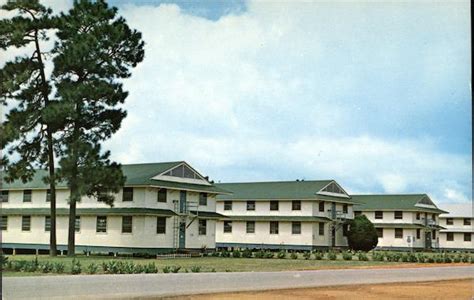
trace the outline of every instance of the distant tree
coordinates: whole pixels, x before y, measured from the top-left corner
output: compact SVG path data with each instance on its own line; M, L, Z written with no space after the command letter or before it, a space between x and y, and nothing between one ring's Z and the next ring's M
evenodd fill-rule
M359 215L349 222L348 241L349 247L353 250L369 251L375 248L378 243L378 239L377 232L373 224L365 215Z
M58 26L58 40L54 50L55 54L53 76L56 83L57 92L56 96L61 99L62 123L64 130L60 132L58 139L61 153L60 167L60 175L67 183L71 191L69 203L68 255L73 256L75 248L75 229L76 203L85 195L95 197L112 206L114 198L108 192L118 192L125 180L119 164L109 161L110 152L102 153L100 143L108 138L119 129L126 112L118 106L124 102L128 94L122 87L120 80L131 76L131 69L144 59L144 43L139 32L130 29L123 18L117 16L117 8L110 8L103 0L89 1L75 1L73 7L68 13L60 15Z
M8 149L7 153L19 157L12 163L4 153L1 164L6 172L5 180L9 182L20 179L24 182L31 181L36 168L47 168L49 175L44 180L49 183L51 227L50 234L50 255L54 257L57 253L56 238L56 182L53 145L53 134L57 129L52 121L54 105L50 98L51 86L45 71L45 61L49 54L43 47L47 37L47 32L55 27L50 16L51 11L34 0L19 0L8 2L0 8L6 11L17 13L13 18L0 20L0 49L7 50L18 48L27 54L18 56L13 60L7 62L0 71L0 101L2 105L13 104L0 128L1 137L0 142L2 150Z

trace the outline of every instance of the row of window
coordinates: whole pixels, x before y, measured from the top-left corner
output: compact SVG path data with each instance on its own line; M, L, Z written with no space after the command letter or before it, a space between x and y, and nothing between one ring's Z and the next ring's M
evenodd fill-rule
M96 216L96 233L107 233L107 216ZM133 229L133 216L122 216L122 233L132 233ZM166 234L166 217L157 217L156 228L156 234ZM31 216L22 216L22 220L21 231L31 231ZM199 235L207 235L207 220L203 219L198 219L198 229ZM1 216L0 223L1 230L8 230L8 216ZM50 216L45 216L44 229L46 231L51 231L51 220ZM75 231L80 232L81 220L80 216L76 216L75 225Z
M269 233L272 234L279 234L279 222L277 221L270 221L269 224ZM297 221L293 222L291 222L291 233L294 234L301 234L301 222ZM247 221L246 224L246 233L251 234L255 233L255 221ZM232 221L224 221L224 225L223 232L226 233L232 233ZM325 229L324 223L319 223L319 235L323 236L325 233Z
M132 202L134 197L134 189L131 187L124 187L123 190L122 202ZM158 190L157 200L158 202L167 203L167 189L163 188ZM27 203L28 202L32 202L32 190L23 190L23 202ZM208 197L207 193L199 193L199 205L206 206ZM1 202L8 202L9 198L9 190L5 190L0 192ZM50 203L51 199L51 193L49 189L47 189L45 201Z
M299 200L293 200L292 203L292 210L295 211L300 211L301 209L301 201ZM247 211L255 211L255 207L256 207L255 201L246 201L246 207ZM279 209L279 201L270 201L270 211L278 211ZM232 210L233 202L231 201L224 201L224 210L227 211ZM320 213L325 211L324 205L324 201L320 201L319 204L319 209ZM348 204L343 204L343 213L347 214L348 212Z
M463 235L465 243L466 242L470 242L472 239L472 234L470 233L464 233ZM449 241L454 241L454 233L452 232L447 232L446 235L446 240Z
M395 228L394 233L394 237L398 239L403 239L403 228ZM379 238L383 238L384 236L384 232L383 228L376 228L377 234ZM421 239L421 229L417 229L416 232L416 239ZM432 239L436 239L436 232L434 231L430 234L432 234Z
M469 218L464 218L463 221L463 225L468 226L472 225L471 224L471 219ZM446 218L446 225L453 225L454 223L453 218Z

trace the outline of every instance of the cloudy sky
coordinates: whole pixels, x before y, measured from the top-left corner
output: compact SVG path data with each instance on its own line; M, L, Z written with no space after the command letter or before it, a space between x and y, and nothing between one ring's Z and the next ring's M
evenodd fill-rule
M112 151L114 160L124 163L134 163L185 160L204 174L220 182L237 181L335 179L350 193L427 193L437 202L466 202L472 199L471 75L469 2L365 3L358 1L343 3L325 2L243 2L239 1L213 2L137 1L111 0L132 27L142 32L146 43L144 60L124 84L130 94L125 106L129 113L121 129L105 146ZM56 9L66 8L71 4L50 1Z

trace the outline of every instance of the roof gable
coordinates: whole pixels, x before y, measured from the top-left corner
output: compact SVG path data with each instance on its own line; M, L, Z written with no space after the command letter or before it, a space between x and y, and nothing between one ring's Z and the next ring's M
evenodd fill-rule
M350 196L345 191L336 181L332 181L318 192L318 194L326 195L331 196L339 197L350 198Z
M430 200L427 194L383 194L379 195L351 195L354 201L360 202L354 208L354 210L368 211L383 210L404 210L425 211L441 213L442 211Z
M207 179L185 162L181 162L181 163L172 167L157 175L152 178L154 180L160 180L178 182L195 184L208 185L212 185Z

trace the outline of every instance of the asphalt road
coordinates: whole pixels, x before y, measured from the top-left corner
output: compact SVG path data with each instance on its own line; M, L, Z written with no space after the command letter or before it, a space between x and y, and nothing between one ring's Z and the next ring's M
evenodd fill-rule
M317 287L323 286L378 283L423 281L474 278L474 266L404 268L396 269L352 269L305 271L270 272L201 273L153 274L119 275L80 275L25 277L11 277L3 278L3 299L112 299L192 294L219 292L262 290L290 288Z

